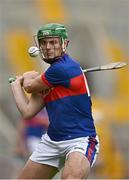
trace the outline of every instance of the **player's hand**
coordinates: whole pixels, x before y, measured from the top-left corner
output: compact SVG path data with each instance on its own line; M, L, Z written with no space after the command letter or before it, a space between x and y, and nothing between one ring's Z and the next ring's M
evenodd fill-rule
M23 79L24 81L23 76L17 76L14 78L17 78L13 81L12 82L11 84L14 85L12 84L17 84L17 83L21 85L22 87L23 83Z
M23 75L23 78L26 79L32 79L36 78L39 74L39 72L35 71L27 71L29 72L25 72Z
M38 76L39 76L39 73L35 71L29 71L23 74L24 81L23 82L23 86L25 89L26 91L26 88L28 85L29 84Z
M24 77L22 76L16 76L16 81L19 81L22 86L23 84Z

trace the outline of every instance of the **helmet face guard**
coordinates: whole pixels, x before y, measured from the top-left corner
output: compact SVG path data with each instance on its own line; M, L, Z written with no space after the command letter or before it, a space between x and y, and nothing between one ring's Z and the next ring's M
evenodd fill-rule
M66 41L68 37L66 29L64 26L64 25L53 23L49 24L47 24L39 29L36 36L34 38L36 45L40 50L40 54L41 58L45 61L47 58L46 59L40 47L39 42L40 40L48 37L49 38L59 37L61 41L62 51L62 55L66 50L67 45L65 45L65 39ZM59 57L54 57L57 58Z

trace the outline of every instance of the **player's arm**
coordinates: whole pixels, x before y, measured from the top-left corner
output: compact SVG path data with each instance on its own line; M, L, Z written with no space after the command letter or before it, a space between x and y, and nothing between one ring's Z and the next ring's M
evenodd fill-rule
M28 98L22 86L23 82L23 77L22 76L18 77L15 81L11 83L11 87L15 101L18 108L18 109L22 115L24 119L27 119L32 117L40 111L44 106L44 102L41 94L40 93L34 94L36 93L32 94L31 94L30 98Z
M65 70L64 70L63 66L57 63L52 66L50 66L44 74L36 76L35 78L29 78L27 77L31 75L27 73L29 72L23 74L24 79L23 86L25 88L26 92L31 93L37 93L42 91L51 89L53 87L58 85L62 85L66 87L69 87L69 83L70 83L69 77Z
M16 145L14 151L15 149L15 155L19 157L25 158L28 157L28 151L25 140L26 126L24 119L21 119L18 124L17 127L17 134L16 141Z
M41 77L42 76L38 74L38 75L34 77L33 74L33 73L26 72L28 73L24 73L23 76L24 80L23 85L24 88L27 93L38 93L44 90L50 89L50 88L47 84L42 81ZM33 76L33 78L30 77Z

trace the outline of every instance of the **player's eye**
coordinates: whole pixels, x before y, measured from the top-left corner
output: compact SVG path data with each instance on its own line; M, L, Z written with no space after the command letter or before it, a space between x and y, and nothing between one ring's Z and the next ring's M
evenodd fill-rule
M55 44L55 40L51 40L49 43L52 45L54 45Z
M48 43L46 41L42 41L41 46L44 46Z

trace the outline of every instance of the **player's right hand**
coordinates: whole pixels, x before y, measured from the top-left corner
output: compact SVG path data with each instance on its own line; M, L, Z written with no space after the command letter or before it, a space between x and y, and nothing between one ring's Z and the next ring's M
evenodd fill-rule
M19 81L21 85L23 84L23 80L24 80L23 76L16 76L16 81Z
M38 76L39 76L39 73L35 71L27 71L29 72L25 72L23 75L24 81L23 82L23 86L25 89L26 91L26 87L29 85L27 84L30 84L33 80L34 79Z
M32 79L36 78L39 74L39 72L35 71L29 71L24 73L23 74L23 78L26 79Z
M19 83L20 83L22 87L23 83L23 76L17 76L9 78L9 83L13 85Z

